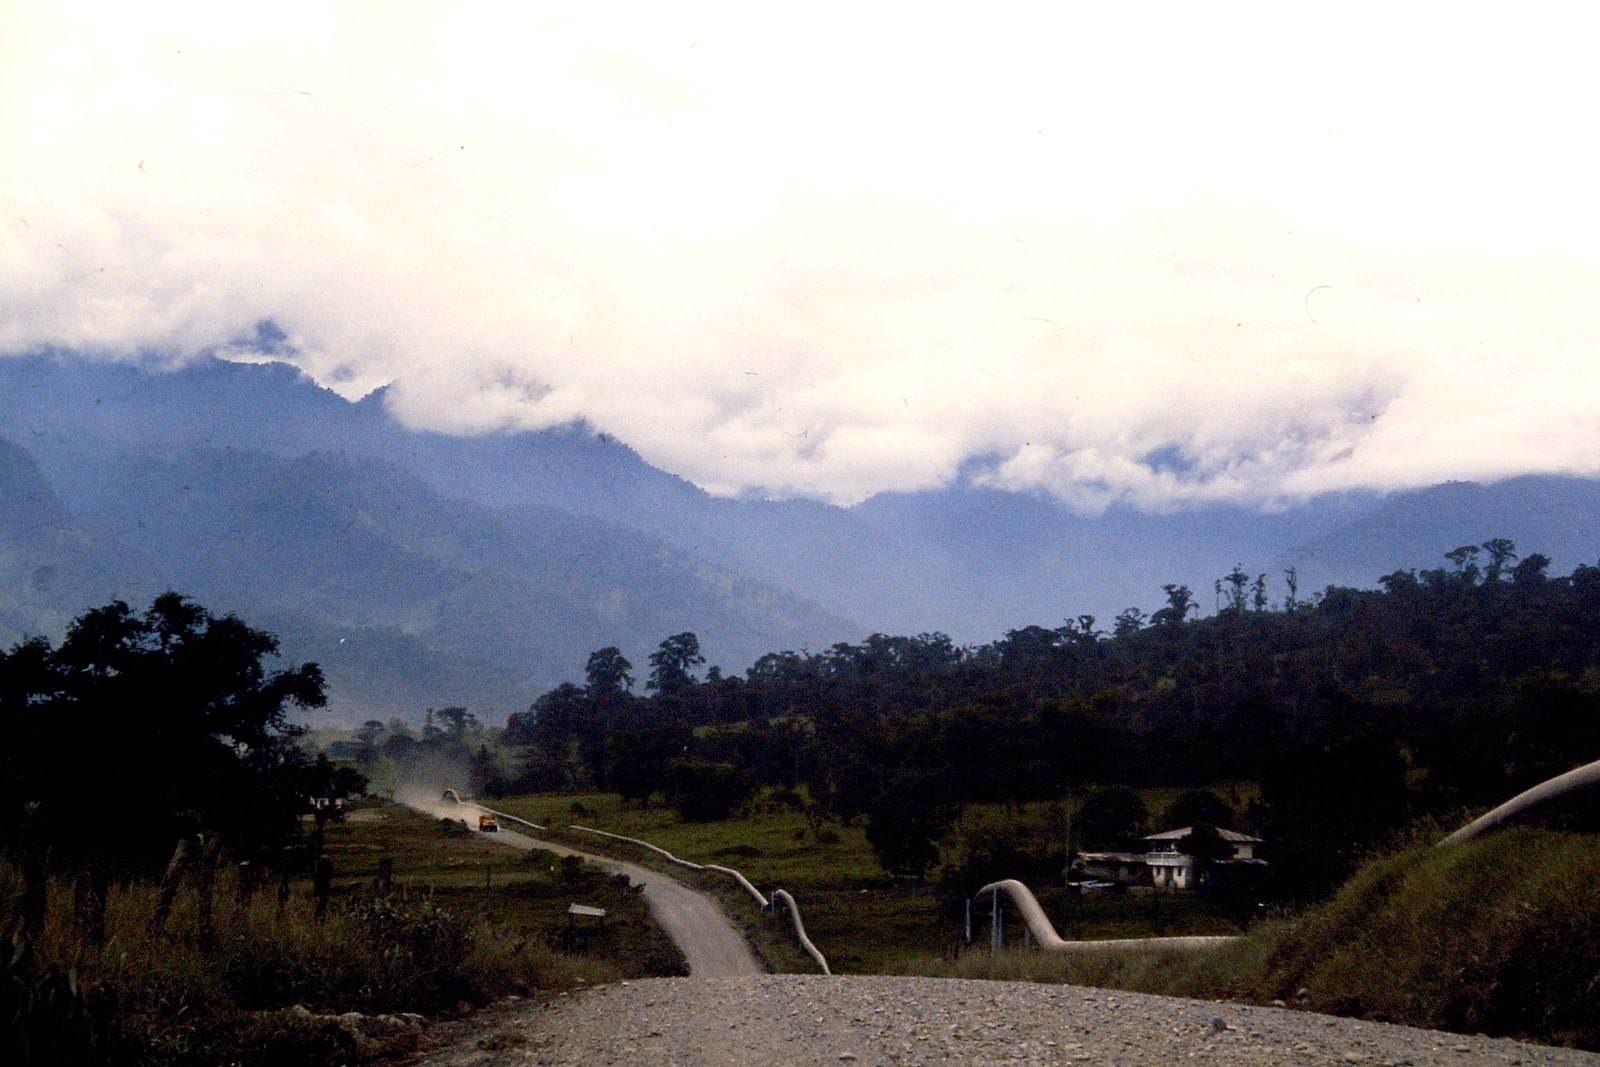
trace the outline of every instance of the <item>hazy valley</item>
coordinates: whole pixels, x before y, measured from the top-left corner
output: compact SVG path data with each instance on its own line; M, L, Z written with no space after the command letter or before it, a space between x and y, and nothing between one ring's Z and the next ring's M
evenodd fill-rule
M1397 568L1438 566L1443 550L1504 536L1566 568L1600 556L1600 482L1529 476L1491 485L1457 483L1390 495L1328 497L1274 513L1224 506L1156 516L1116 506L1099 516L1081 516L1045 498L959 485L933 493L880 495L848 509L815 502L720 499L649 465L623 443L581 428L463 438L407 430L385 414L381 392L352 404L283 365L209 362L172 372L37 356L0 362L0 641L58 632L75 613L116 596L138 602L170 587L279 633L288 660L314 659L328 671L334 716L417 715L423 707L463 703L490 720L524 707L540 690L580 674L588 651L615 643L638 663L667 634L693 630L711 662L738 671L765 652L859 640L870 633L948 632L960 643L992 641L1008 630L1093 614L1103 629L1126 607L1159 608L1164 583L1188 584L1209 612L1212 584L1236 565L1265 579L1273 602L1285 596L1284 569L1296 567L1302 599L1329 584L1366 585Z

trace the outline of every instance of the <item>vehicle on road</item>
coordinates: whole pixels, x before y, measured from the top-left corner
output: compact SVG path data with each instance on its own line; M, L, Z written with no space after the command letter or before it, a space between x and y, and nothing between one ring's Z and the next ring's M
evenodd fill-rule
M488 814L480 814L478 822L478 828L479 832L498 832L499 829L498 822L495 816Z

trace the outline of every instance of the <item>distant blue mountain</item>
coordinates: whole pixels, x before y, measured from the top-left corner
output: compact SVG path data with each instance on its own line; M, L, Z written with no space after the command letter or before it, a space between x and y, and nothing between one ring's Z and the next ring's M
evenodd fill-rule
M1400 570L1448 566L1441 556L1460 545L1481 545L1489 539L1503 537L1514 541L1523 555L1538 551L1553 559L1553 574L1600 561L1600 480L1546 475L1516 477L1493 483L1455 482L1394 494L1378 502L1364 514L1298 546L1285 556L1318 586L1333 583L1369 586L1379 577Z
M668 634L693 629L712 661L738 668L775 647L819 646L859 636L860 625L633 528L535 503L563 481L581 505L586 494L700 491L651 468L619 444L579 430L469 441L405 431L374 403L351 404L284 367L210 363L172 374L54 359L0 361L0 433L29 446L0 441L0 563L16 560L0 572L0 639L58 633L70 615L115 596L138 602L170 587L274 629L290 657L317 659L328 672L338 707L348 715L415 713L423 707L463 702L489 717L519 709L557 681L580 677L588 651L618 643L644 671L647 654ZM35 594L35 574L77 577L51 598ZM43 544L39 518L78 554ZM446 476L454 462L470 474L453 487Z
M1097 518L1079 515L1044 497L959 485L935 492L880 495L849 509L809 501L723 500L645 462L625 444L582 426L466 438L406 429L387 415L381 391L352 404L284 365L208 360L173 372L47 356L0 360L0 465L0 636L49 631L105 593L143 597L172 585L214 606L271 621L292 653L325 662L345 708L402 713L430 704L467 703L491 714L517 709L545 685L579 675L588 650L617 643L641 666L653 644L674 631L693 630L724 668L738 669L763 652L859 639L871 632L948 632L963 644L991 640L1012 629L1093 614L1103 629L1120 609L1160 607L1165 583L1188 584L1208 609L1216 580L1236 566L1267 577L1273 601L1282 600L1285 568L1296 567L1303 597L1328 584L1369 585L1393 569L1438 566L1445 550L1503 535L1566 566L1600 557L1600 481L1531 477L1482 486L1456 483L1406 493L1334 495L1275 512L1219 505L1159 515L1116 506Z
M60 631L86 598L118 588L113 569L109 567L103 549L76 527L66 505L51 487L32 455L10 442L0 439L0 639L13 641L28 636Z

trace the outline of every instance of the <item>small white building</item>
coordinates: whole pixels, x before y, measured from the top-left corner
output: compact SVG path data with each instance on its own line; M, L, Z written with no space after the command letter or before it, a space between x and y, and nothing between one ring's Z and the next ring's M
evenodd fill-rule
M1198 887L1200 863L1197 857L1180 851L1180 843L1195 831L1193 826L1146 836L1143 840L1148 844L1145 859L1153 885L1157 888L1184 890ZM1217 859L1218 866L1265 865L1255 855L1256 847L1263 843L1261 839L1231 830L1217 829L1216 833L1223 843L1229 847L1231 854Z

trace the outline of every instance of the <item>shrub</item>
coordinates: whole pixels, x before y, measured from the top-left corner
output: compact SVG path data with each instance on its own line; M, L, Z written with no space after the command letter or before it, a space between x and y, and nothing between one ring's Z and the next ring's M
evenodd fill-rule
M0 1061L15 1067L51 1067L57 1063L97 1067L138 1063L142 1050L139 1042L121 1033L115 1025L116 999L106 988L81 984L75 969L57 964L41 965L29 944L0 936L0 1052Z
M669 764L669 798L685 821L700 822L719 821L729 818L745 806L756 792L756 783L749 773L729 763L700 760L678 759Z
M961 812L961 806L950 799L954 792L949 774L942 772L902 771L894 776L868 805L866 834L869 844L880 863L888 873L921 879L939 858L938 840Z

